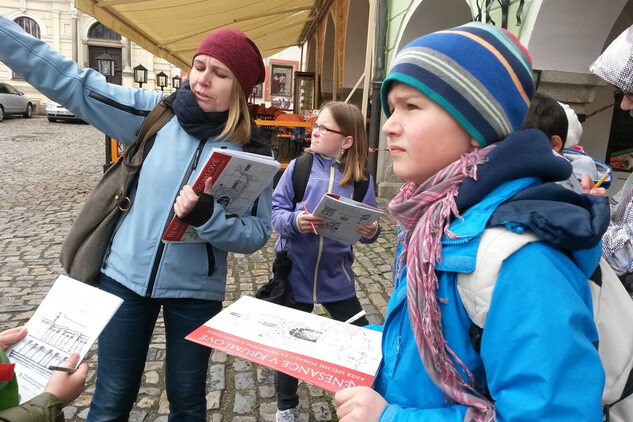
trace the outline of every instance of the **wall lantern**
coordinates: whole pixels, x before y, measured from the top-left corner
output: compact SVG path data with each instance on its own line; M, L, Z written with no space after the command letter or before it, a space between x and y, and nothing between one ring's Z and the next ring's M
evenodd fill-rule
M103 53L95 58L97 65L97 69L100 73L106 77L106 81L110 77L115 76L115 62L113 58L106 52Z
M172 88L175 90L179 89L180 87L181 82L181 78L177 75L172 78Z
M148 71L145 67L140 64L133 68L134 74L133 72L133 76L134 82L138 83L140 88L142 88L142 85L147 82Z
M168 76L162 71L157 74L156 75L156 83L161 89L162 92L164 89L167 86Z

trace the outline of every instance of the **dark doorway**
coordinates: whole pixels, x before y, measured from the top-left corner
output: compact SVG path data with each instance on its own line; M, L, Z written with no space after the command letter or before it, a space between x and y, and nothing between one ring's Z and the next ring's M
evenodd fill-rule
M89 66L94 69L97 69L96 57L104 53L109 54L115 62L115 75L108 78L108 82L120 85L122 84L122 49L118 48L95 46L89 46Z

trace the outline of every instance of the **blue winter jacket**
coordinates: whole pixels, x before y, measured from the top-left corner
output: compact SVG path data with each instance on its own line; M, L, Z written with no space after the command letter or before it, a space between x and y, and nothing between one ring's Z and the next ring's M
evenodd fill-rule
M201 238L208 243L184 244L167 243L160 254L162 233L169 221L169 215L186 173L191 166L200 141L184 131L174 116L157 134L154 144L141 169L132 206L115 235L101 271L140 295L162 298L193 298L220 301L224 299L227 268L226 261L228 252L251 253L263 247L271 234L270 215L272 186L266 189L259 199L255 217L249 209L242 217L228 217L221 206L215 201L212 217L196 229ZM77 64L50 48L47 44L28 35L17 24L0 16L0 60L49 98L59 103L97 128L126 145L132 144L144 119L162 97L162 93L150 90L129 88L107 83L104 77L93 69L80 69ZM240 145L219 138L207 140L198 162L204 163L214 147L241 149ZM187 182L192 184L202 166L198 166ZM103 137L94 141L103 143Z
M352 248L349 244L309 233L305 234L299 232L296 224L298 215L304 211L302 203L292 204L294 193L292 179L295 163L294 159L288 165L273 193L272 208L272 224L279 237L275 245L275 254L282 249L287 249L289 257L293 263L289 278L296 301L302 303L327 303L348 299L356 295L352 266L354 259ZM314 153L314 158L304 197L304 201L308 210L313 212L324 193L333 193L349 198L353 197L353 182L340 187L342 172L335 159ZM375 208L376 204L372 177L365 195L363 202ZM375 235L369 239L361 238L360 243L374 243L380 233L380 226Z
M553 183L542 183L542 175L554 166L570 166L551 160L543 153L553 157L548 145L538 153L530 152L523 163L514 162L529 176L515 179L501 158L521 156L511 142L505 140L496 149L506 150L481 166L477 181L472 180L460 189L468 188L472 200L467 209L461 208L463 220L454 220L449 229L457 235L456 239L443 238L442 260L435 266L439 279L438 300L442 315L443 334L447 343L473 374L482 394L489 393L496 405L496 421L602 421L601 399L604 382L604 375L597 349L597 332L593 322L591 297L587 280L598 264L600 256L600 236L608 219L607 199L575 194ZM405 267L396 271L394 290L388 306L382 341L383 359L373 386L389 403L379 421L463 421L468 407L447 402L444 395L428 376L420 358L409 320ZM528 228L546 240L528 244L507 259L499 272L482 336L480 354L475 351L469 333L472 323L463 305L457 289L457 274L473 272L481 234L485 227L499 224L519 233ZM542 160L543 168L529 168L531 159ZM478 191L477 183L490 187ZM525 142L536 142L527 135ZM399 262L400 244L395 262ZM570 167L564 173L571 174Z

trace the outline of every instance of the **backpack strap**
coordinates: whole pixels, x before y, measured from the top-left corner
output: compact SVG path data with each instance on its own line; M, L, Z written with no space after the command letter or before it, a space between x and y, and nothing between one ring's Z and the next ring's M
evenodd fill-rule
M353 199L358 202L362 202L367 192L369 185L370 177L369 173L365 168L364 172L365 180L357 181L354 182L354 188Z
M293 206L302 201L304 196L314 158L312 154L308 154L297 157L293 170L292 179L294 195L293 200ZM369 172L364 170L365 180L359 181L354 181L354 188L353 199L358 202L362 202L368 190L370 178Z
M474 324L481 328L484 326L492 295L503 261L527 244L541 240L537 235L529 231L520 234L509 230L505 227L500 226L489 228L483 231L477 253L475 269L470 273L459 273L457 288L465 308Z
M124 155L131 156L137 150L142 153L142 161L146 158L153 145L157 133L174 115L173 109L171 108L168 97L161 100L149 113L143 122L135 140L126 150L130 150L131 151Z
M314 158L312 154L306 154L298 157L295 161L295 165L293 169L292 179L294 195L293 200L293 208L298 203L302 201L304 196Z

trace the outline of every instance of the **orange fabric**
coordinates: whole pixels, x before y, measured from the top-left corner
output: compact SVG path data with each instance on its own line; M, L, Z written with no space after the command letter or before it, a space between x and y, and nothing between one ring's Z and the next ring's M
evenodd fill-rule
M315 122L319 116L315 115L310 117L306 120L306 122L311 123ZM312 131L312 130L311 126L306 129L306 135L310 135Z
M281 113L283 114L276 115L276 116L275 120L282 121L291 121L302 122L303 120L300 114L291 114Z

